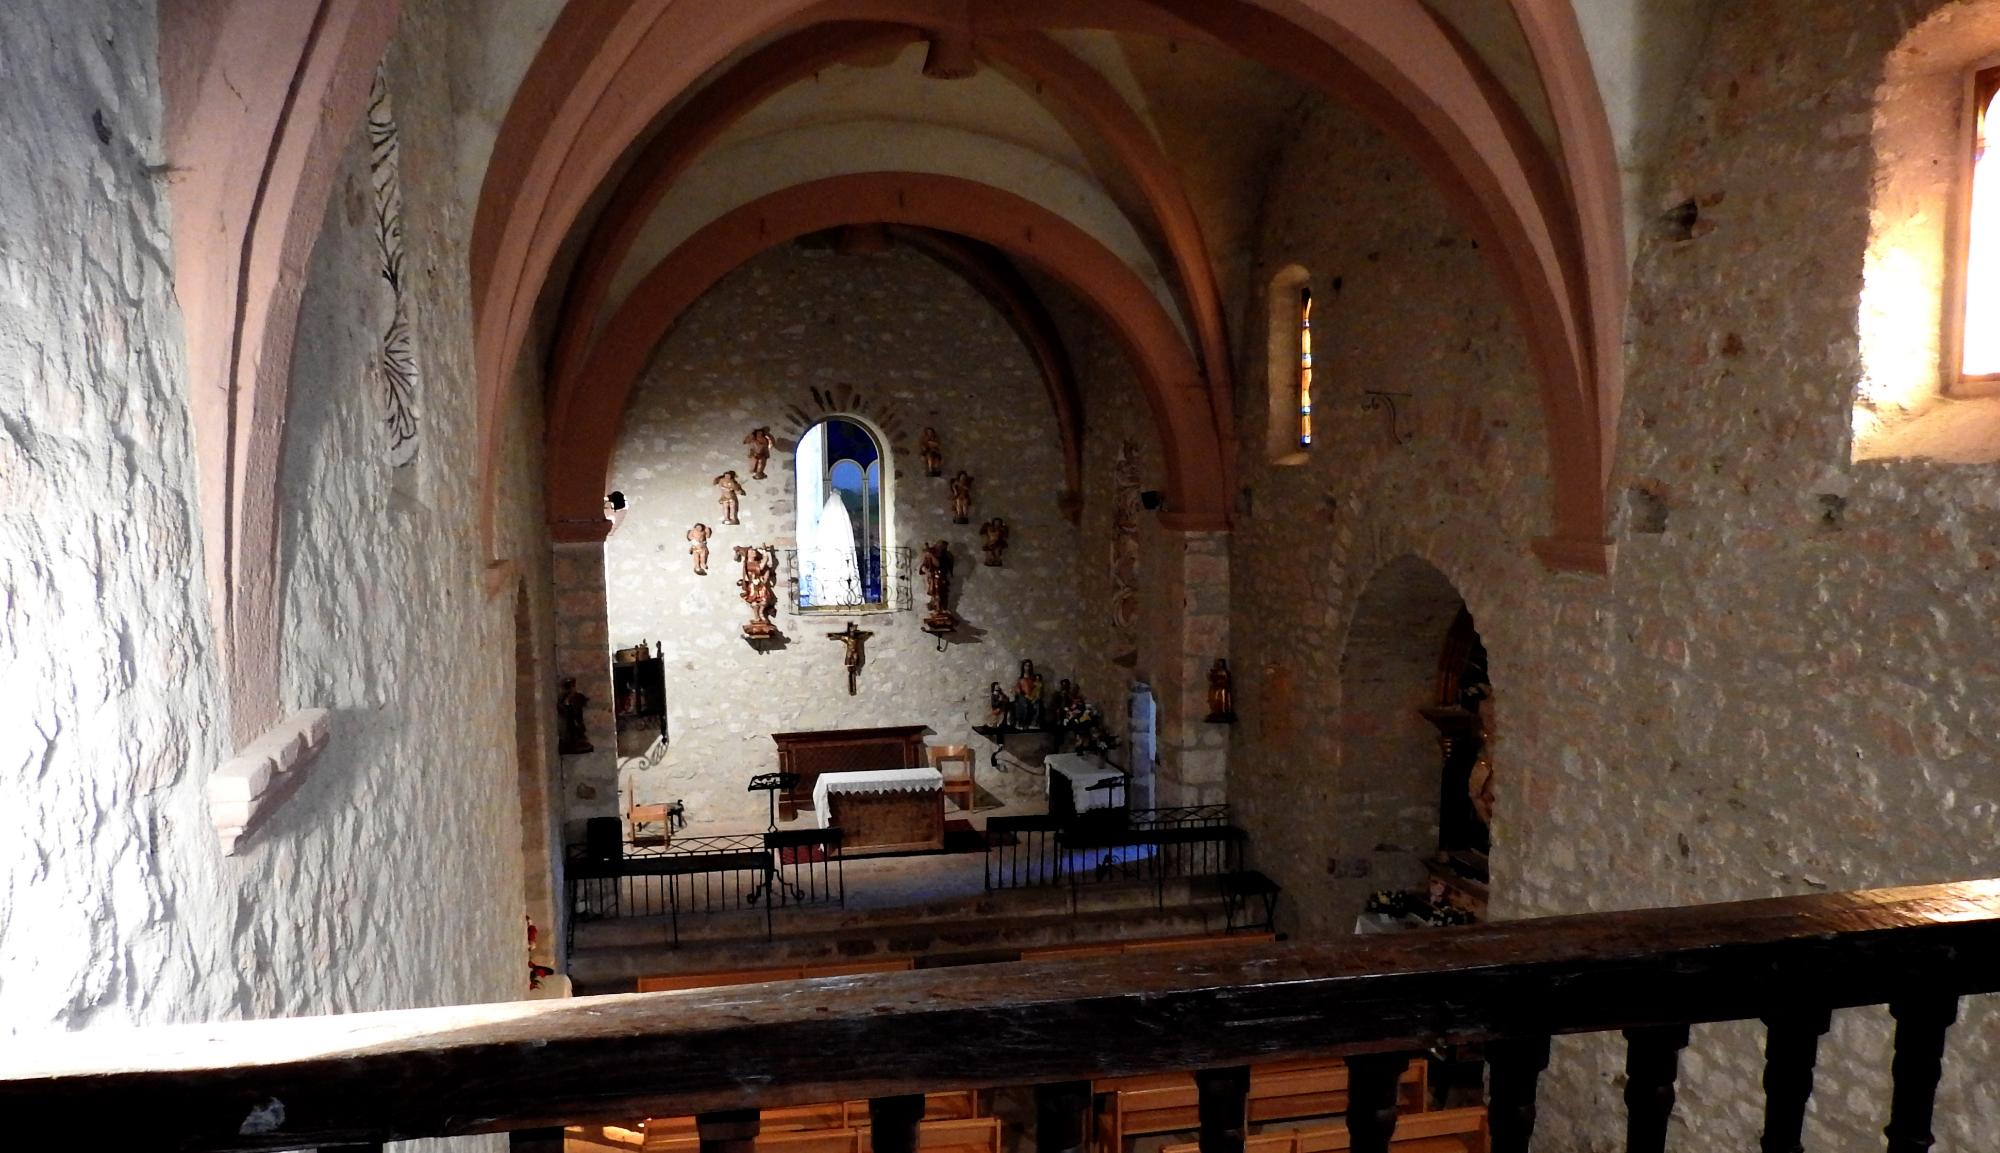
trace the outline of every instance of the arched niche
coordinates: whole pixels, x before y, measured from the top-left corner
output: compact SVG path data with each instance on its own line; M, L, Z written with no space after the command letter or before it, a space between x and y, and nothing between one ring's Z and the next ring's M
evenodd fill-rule
M1464 789L1468 746L1477 742L1483 719L1483 650L1463 597L1446 574L1421 557L1405 554L1374 572L1357 602L1340 665L1339 765L1333 807L1335 840L1343 856L1368 859L1367 874L1335 898L1354 905L1332 911L1334 922L1359 913L1367 893L1386 889L1426 892L1434 870L1426 867L1439 853L1441 831L1448 831L1461 849L1466 847L1464 797L1444 795L1448 778L1455 794Z

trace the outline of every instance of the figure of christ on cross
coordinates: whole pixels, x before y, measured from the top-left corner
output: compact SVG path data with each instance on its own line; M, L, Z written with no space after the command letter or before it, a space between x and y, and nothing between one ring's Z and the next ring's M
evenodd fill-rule
M843 631L825 634L828 638L842 642L844 646L843 661L847 676L848 691L850 696L856 695L858 673L865 661L864 642L873 635L872 631L859 630L853 621L849 621Z

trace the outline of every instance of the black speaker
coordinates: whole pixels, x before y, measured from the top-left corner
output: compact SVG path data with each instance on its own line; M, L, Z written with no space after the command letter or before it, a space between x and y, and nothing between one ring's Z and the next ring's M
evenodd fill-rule
M622 821L616 817L595 817L586 819L584 844L586 858L596 861L616 861L622 858Z

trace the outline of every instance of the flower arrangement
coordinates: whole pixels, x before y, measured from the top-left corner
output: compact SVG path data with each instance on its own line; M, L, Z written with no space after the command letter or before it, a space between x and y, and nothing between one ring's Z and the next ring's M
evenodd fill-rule
M1471 924L1475 921L1473 915L1442 898L1436 899L1414 891L1380 890L1371 894L1366 902L1365 912L1405 919L1414 919L1426 925L1437 927Z

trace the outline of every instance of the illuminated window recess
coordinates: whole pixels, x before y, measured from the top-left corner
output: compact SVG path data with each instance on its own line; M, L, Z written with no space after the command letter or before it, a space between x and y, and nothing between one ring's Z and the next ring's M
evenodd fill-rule
M1310 447L1313 435L1312 420L1313 361L1312 340L1312 296L1310 288L1301 288L1300 293L1299 438L1300 447Z
M1960 372L1964 380L2000 380L2000 151L1992 147L2000 133L2000 67L1981 72L1975 79L1975 110L1972 192L1970 197Z

